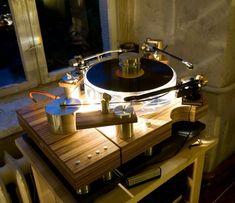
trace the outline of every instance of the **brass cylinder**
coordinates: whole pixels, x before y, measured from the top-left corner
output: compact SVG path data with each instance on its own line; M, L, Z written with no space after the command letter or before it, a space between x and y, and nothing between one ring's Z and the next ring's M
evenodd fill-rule
M78 99L80 94L80 90L79 86L75 85L71 85L68 87L64 87L64 91L65 97L70 98L74 98Z
M118 137L124 140L126 140L132 137L133 135L133 125L132 123L128 123L126 124L116 125L116 133Z
M133 123L123 123L125 124L116 125L116 135L120 138L124 140L131 138L133 135ZM113 109L115 115L120 118L130 118L134 112L134 111L133 107L129 106L123 106L122 105L115 107L114 110Z
M80 99L79 98L81 90L81 86L83 82L83 74L79 73L76 71L71 71L73 72L66 73L63 77L61 81L59 82L59 86L65 89L64 90L65 97L70 98Z
M80 101L76 99L70 98L65 98L61 97L61 98L54 100L50 103L45 106L45 110L47 118L50 131L55 134L62 134L73 133L77 131L76 126L76 113L80 107L76 106L67 106L65 105L76 104L80 104Z

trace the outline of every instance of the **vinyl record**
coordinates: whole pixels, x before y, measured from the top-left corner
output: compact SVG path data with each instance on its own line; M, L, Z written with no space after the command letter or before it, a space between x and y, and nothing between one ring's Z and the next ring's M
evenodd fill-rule
M174 73L171 67L158 61L142 58L140 63L141 69L145 72L141 76L134 78L125 78L121 77L117 74L120 69L118 63L119 63L118 59L113 59L101 62L93 66L87 71L86 76L87 81L94 86L99 88L116 92L141 92L150 90L158 88L163 86L172 80Z

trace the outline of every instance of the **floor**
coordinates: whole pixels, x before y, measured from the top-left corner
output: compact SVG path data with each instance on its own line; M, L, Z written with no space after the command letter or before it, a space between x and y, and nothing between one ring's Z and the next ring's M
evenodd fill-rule
M207 177L204 177L202 185L202 189L200 197L200 203L235 203L235 154L234 154L227 160L221 163L213 173L207 175Z

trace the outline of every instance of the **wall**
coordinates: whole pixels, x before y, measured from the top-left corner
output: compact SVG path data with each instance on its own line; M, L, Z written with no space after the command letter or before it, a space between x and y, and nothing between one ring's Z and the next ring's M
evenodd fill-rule
M137 0L132 2L133 6L120 5L119 10L123 11L125 7L127 18L124 18L122 14L119 19L119 25L125 23L132 22L132 26L119 26L119 41L133 41L141 44L148 36L155 39L163 39L164 43L168 45L168 51L193 63L195 67L193 71L189 71L180 63L170 58L170 64L176 71L179 78L186 76L194 76L198 74L202 74L206 75L209 81L208 86L205 90L205 96L209 103L209 111L204 121L207 125L208 133L208 137L219 137L219 145L207 155L205 169L207 171L213 170L221 161L225 159L235 151L235 114L233 105L235 98L235 93L230 86L235 80L235 57L233 57L235 53L235 40L233 36L235 35L235 1L229 0L197 0L192 1L184 0L174 0L170 1L158 0ZM124 33L130 33L128 36Z

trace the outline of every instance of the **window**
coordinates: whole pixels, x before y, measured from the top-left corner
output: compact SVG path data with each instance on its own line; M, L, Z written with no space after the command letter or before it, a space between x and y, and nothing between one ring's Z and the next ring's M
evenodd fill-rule
M3 37L1 40L1 46L0 44L1 53L0 57L1 65L1 78L2 82L0 88L0 96L4 96L13 93L38 85L38 80L36 72L36 65L35 60L32 54L28 50L30 46L32 40L32 36L30 35L30 31L27 26L25 26L28 22L28 17L26 12L25 14L25 4L21 4L17 1L8 1L4 0L0 2L1 10L1 33ZM13 8L12 3L15 2L15 6Z
M109 25L116 20L111 18L115 17L115 0L108 1L104 0L95 1L93 0L12 0L7 3L7 0L2 0L1 6L7 5L4 13L9 13L12 20L12 24L11 28L15 36L14 44L15 48L13 53L10 47L11 43L4 44L1 40L0 49L0 58L7 56L16 59L17 65L14 64L14 71L12 71L12 76L14 80L7 79L6 83L0 83L0 96L4 96L42 84L60 79L64 74L70 70L68 62L73 56L81 54L85 56L100 52L104 50L110 49L109 42L114 40L108 37L113 28ZM7 52L4 52L4 46L8 46ZM108 12L113 11L112 15ZM9 71L11 69L4 67ZM13 60L8 60L12 62Z
M25 73L24 75L23 65L21 60L20 53L14 28L10 10L7 0L3 0L2 2L1 0L0 11L0 57L1 55L0 63L0 75L2 76L0 82L0 87L8 85L14 83L20 83L26 80Z
M43 41L48 70L50 72L54 70L65 68L68 66L68 61L76 54L81 54L85 56L100 52L103 50L102 45L101 28L99 10L99 1L89 0L83 1L73 0L61 1L63 0L51 1L46 1L36 0L37 11L39 18L41 33Z

